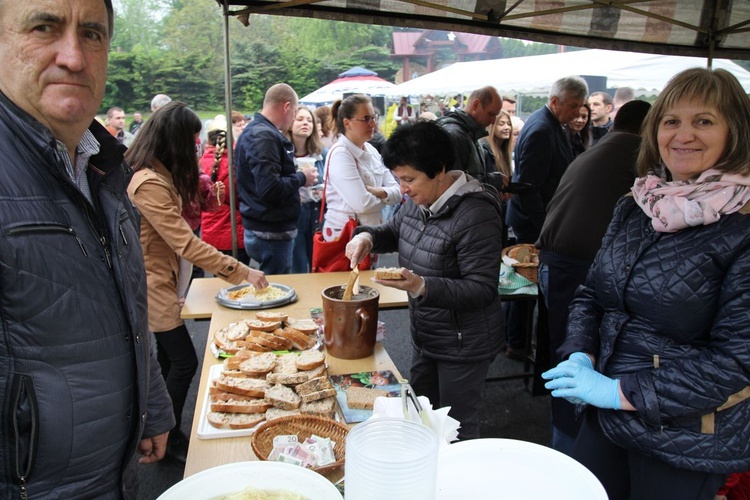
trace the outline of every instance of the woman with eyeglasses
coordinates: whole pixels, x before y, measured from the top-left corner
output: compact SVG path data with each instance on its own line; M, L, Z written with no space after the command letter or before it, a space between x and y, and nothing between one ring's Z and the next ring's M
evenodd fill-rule
M333 241L337 239L348 220L355 217L361 225L376 225L383 222L382 209L387 205L395 205L401 201L400 187L388 169L384 165L380 154L368 141L372 138L379 117L374 111L370 98L361 94L355 94L333 104L332 113L335 118L335 128L339 137L328 153L325 180L325 199L326 209L323 236L326 241Z

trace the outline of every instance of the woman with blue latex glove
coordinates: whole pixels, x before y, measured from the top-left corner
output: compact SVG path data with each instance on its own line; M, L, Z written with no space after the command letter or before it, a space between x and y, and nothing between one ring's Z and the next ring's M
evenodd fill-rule
M543 374L553 395L585 407L585 418L571 455L597 475L611 499L666 500L712 499L729 474L750 469L750 221L750 100L734 77L726 71L695 68L681 72L670 81L651 108L643 125L643 141L637 164L638 175L631 193L619 202L596 259L570 307L566 340L558 352L563 362Z

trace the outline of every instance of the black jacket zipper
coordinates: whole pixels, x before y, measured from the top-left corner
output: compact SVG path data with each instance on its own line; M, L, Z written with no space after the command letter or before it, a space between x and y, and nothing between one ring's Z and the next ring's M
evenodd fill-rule
M71 235L76 239L84 256L88 256L88 253L81 239L77 234L74 229L68 226L52 224L34 224L36 225L20 226L6 230L7 236L12 236L27 233L38 233L63 232Z
M12 399L10 420L14 437L14 445L13 454L15 473L19 487L20 499L28 500L28 493L26 488L35 459L35 452L37 445L38 434L37 417L38 410L34 388L30 378L25 375L17 375L14 379L11 389ZM19 421L18 417L19 411L23 405L28 405L28 422ZM22 442L24 436L28 439L25 457Z

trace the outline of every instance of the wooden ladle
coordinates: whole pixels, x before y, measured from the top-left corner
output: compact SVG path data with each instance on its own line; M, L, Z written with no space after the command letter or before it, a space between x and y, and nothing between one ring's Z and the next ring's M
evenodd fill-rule
M354 290L357 281L359 277L359 270L356 266L350 273L347 284L342 297L342 300L351 300L353 295Z

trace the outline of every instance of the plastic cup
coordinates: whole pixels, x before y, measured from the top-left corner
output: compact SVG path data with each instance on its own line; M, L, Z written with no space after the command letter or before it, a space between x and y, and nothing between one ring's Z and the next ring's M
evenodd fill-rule
M346 477L345 496L347 500L434 500L436 496L438 438L430 429L420 424L395 418L375 418L355 426L348 434L346 442L346 462L345 471Z

